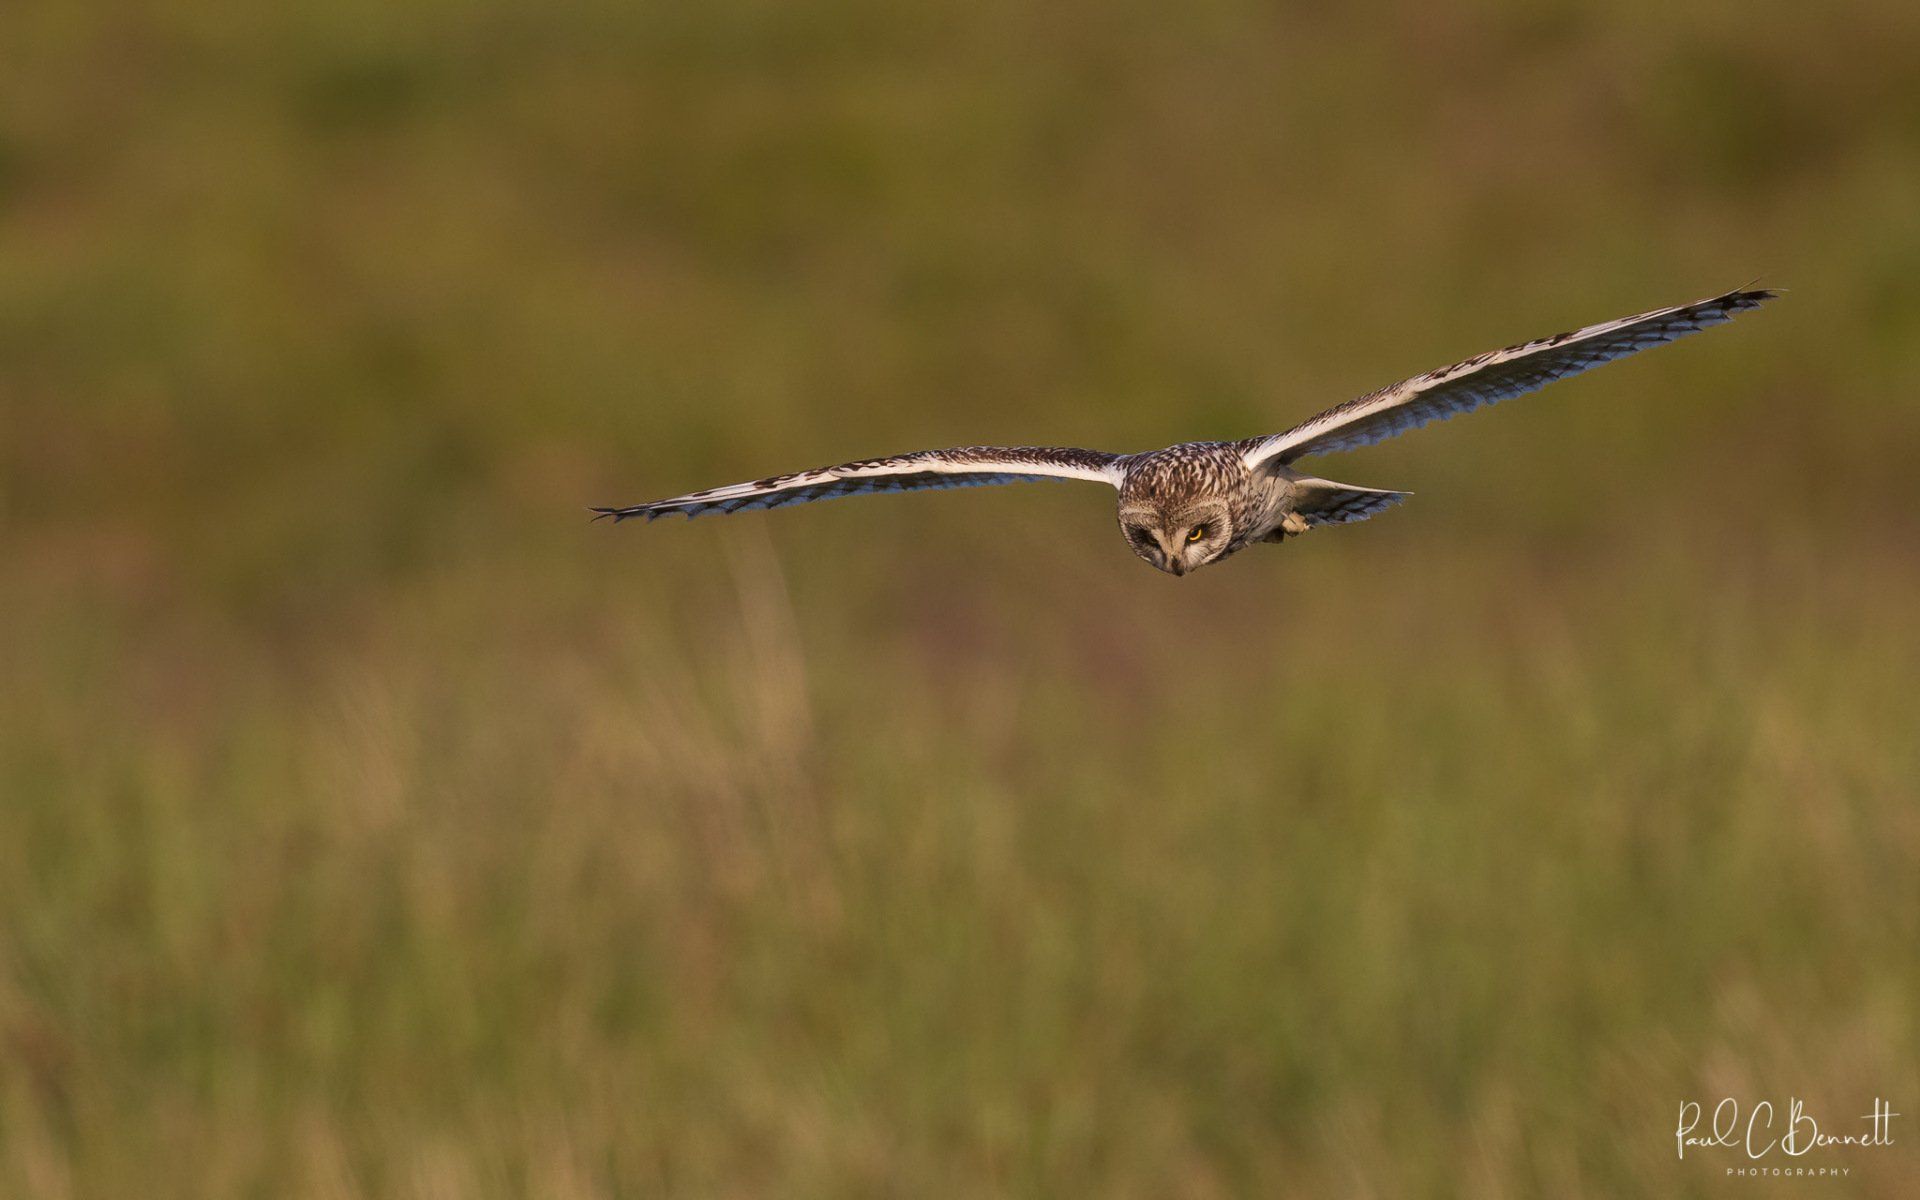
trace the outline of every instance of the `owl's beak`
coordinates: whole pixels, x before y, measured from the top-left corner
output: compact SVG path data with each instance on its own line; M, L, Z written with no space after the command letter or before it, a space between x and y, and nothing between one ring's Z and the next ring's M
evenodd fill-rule
M1168 570L1177 577L1183 576L1187 571L1187 567L1182 558L1176 557L1169 557L1168 562Z

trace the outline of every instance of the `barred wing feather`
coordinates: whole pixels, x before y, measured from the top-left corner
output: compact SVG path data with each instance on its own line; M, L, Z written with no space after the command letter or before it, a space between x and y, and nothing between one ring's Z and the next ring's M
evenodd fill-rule
M860 461L705 490L654 502L624 507L598 507L591 511L618 521L634 517L652 519L677 512L688 517L777 507L863 493L957 488L1054 479L1101 481L1117 487L1121 479L1120 455L1066 447L962 447Z
M1734 314L1757 307L1777 293L1765 289L1735 291L1696 303L1660 309L1497 350L1401 382L1323 412L1289 431L1250 442L1245 456L1249 467L1288 463L1312 455L1348 450L1380 441L1437 420L1520 395L1603 364L1730 320Z

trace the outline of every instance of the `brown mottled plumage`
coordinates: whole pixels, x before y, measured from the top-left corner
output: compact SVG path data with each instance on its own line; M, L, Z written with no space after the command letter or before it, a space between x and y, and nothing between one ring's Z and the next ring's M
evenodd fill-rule
M1136 555L1176 576L1226 557L1257 541L1277 541L1314 527L1363 520L1407 497L1405 492L1355 487L1300 474L1289 465L1306 456L1356 448L1477 407L1533 391L1551 382L1722 322L1773 297L1769 290L1741 290L1689 305L1656 310L1488 353L1417 376L1328 410L1282 434L1231 442L1191 442L1132 456L1059 447L966 447L867 460L701 491L637 506L594 509L599 515L621 519L768 508L866 492L948 488L1049 479L1104 481L1118 489L1120 528Z

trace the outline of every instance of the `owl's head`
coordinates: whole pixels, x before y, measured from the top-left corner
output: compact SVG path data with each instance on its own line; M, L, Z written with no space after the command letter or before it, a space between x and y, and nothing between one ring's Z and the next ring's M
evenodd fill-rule
M1158 569L1179 577L1224 556L1233 533L1226 504L1218 500L1201 500L1173 507L1138 505L1123 506L1118 514L1122 532L1135 554Z

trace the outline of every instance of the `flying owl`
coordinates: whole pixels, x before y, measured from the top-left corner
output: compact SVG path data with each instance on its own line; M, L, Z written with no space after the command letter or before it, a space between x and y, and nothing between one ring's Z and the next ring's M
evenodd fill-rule
M1105 483L1117 489L1119 528L1132 551L1157 569L1179 577L1261 542L1277 542L1319 526L1359 522L1403 501L1410 493L1334 483L1293 469L1301 458L1368 445L1447 417L1536 390L1549 383L1723 322L1774 297L1772 290L1739 290L1692 304L1664 308L1497 350L1401 382L1327 410L1285 432L1246 440L1192 442L1130 455L1061 447L962 447L860 461L705 490L645 504L591 510L617 520L770 508L860 493L952 488L1042 480L1080 480Z

